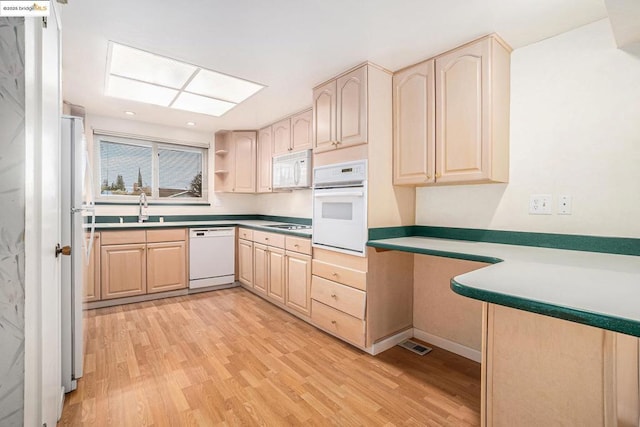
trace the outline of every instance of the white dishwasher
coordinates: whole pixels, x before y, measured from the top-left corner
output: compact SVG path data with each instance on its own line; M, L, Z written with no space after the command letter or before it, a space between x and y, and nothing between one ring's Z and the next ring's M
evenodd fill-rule
M224 285L233 284L235 279L235 227L221 227L217 228L202 228L190 230L189 249L189 289L195 289Z

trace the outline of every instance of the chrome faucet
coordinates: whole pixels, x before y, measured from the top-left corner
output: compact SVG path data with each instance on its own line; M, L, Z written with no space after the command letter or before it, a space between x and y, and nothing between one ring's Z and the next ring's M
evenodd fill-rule
M146 209L148 208L147 198L146 194L143 190L140 194L139 203L139 211L138 222L141 223L149 219Z

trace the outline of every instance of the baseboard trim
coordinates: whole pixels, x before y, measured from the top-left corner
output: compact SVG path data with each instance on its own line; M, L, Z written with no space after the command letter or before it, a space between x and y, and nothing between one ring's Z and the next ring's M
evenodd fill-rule
M393 335L386 338L373 344L365 350L370 354L375 356L391 348L404 341L413 337L413 330L414 329L410 328L406 330Z
M480 351L473 349L452 341L437 336L413 327L413 337L434 345L451 352L479 363L482 363L482 355Z

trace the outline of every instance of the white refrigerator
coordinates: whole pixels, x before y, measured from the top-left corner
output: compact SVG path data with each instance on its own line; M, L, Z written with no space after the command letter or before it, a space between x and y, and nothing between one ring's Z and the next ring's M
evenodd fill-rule
M63 116L61 120L61 192L62 244L71 246L71 256L62 256L62 286L61 291L62 325L62 385L66 393L76 389L78 380L83 374L83 329L82 325L83 281L83 266L90 259L94 233L95 221L92 175L84 132L83 119L78 117Z

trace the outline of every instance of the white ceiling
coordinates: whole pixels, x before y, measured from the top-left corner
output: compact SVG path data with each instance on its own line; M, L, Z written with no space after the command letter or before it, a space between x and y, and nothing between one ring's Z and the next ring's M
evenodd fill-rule
M603 0L251 0L108 0L68 0L69 4L62 6L63 61L63 91L65 100L86 107L86 113L130 119L123 111L131 110L137 113L133 120L184 127L187 121L196 121L198 130L211 131L222 129L254 129L311 105L311 87L367 59L392 71L435 55L486 34L497 32L515 49L606 17L607 13ZM219 118L105 97L104 88L108 40L111 40L267 85L265 89Z

